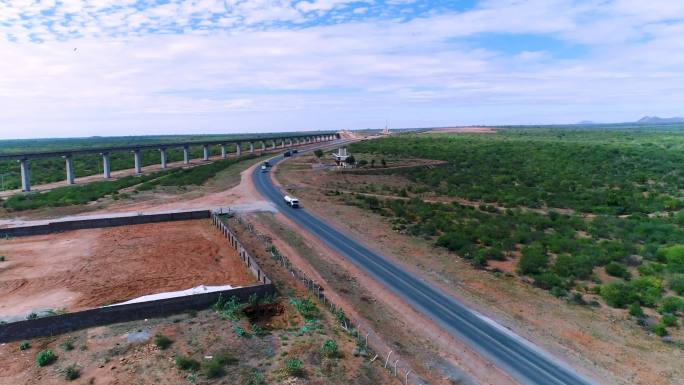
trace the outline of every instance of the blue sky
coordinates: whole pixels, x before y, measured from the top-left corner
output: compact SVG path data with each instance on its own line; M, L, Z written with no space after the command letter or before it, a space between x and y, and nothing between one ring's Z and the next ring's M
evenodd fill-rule
M152 1L130 0L0 0L0 138L110 135L241 132L360 128L385 126L402 127L490 124L574 123L583 120L610 122L635 120L644 115L684 116L684 2L667 0L472 0L458 1L380 0L355 1L343 0L166 0Z

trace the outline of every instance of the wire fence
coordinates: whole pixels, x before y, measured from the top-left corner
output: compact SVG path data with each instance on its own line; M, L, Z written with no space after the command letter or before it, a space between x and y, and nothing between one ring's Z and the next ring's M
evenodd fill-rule
M347 333L356 340L357 348L354 353L382 366L386 369L404 385L428 385L427 381L416 374L408 365L407 361L392 349L388 348L381 338L371 328L367 323L350 319L339 306L326 295L326 291L324 286L310 278L302 271L293 265L288 258L277 250L270 237L258 231L248 222L244 221L239 217L234 217L235 221L243 226L266 246L271 256L280 266L288 271L295 279L299 280L316 299L327 309L334 314L336 320Z

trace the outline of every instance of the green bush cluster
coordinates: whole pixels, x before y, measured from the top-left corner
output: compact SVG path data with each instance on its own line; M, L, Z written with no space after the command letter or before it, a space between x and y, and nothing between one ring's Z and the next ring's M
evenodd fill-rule
M176 367L181 370L190 371L195 371L199 370L200 366L200 362L191 358L183 355L178 355L175 360Z
M49 365L53 363L57 360L57 357L52 350L46 349L48 350L43 350L37 353L36 358L37 365L41 367Z
M80 369L74 364L68 366L63 369L63 374L65 378L67 381L71 381L75 380L79 378L81 374Z
M287 374L293 376L298 377L302 376L303 372L302 364L303 364L301 360L297 358L288 358L285 362L285 370Z
M168 349L166 348L170 347L173 342L170 338L162 334L158 333L154 336L154 342L156 346L163 350Z
M321 348L320 351L322 355L329 358L333 358L338 357L339 353L338 346L335 340L329 339L324 342L324 343Z
M294 305L302 317L307 321L319 319L320 315L320 311L314 302L307 298L297 299L291 297L290 303Z
M211 359L205 359L201 364L201 369L204 375L209 379L221 377L225 375L225 366L238 364L238 360L234 357L226 350L222 350L213 354Z

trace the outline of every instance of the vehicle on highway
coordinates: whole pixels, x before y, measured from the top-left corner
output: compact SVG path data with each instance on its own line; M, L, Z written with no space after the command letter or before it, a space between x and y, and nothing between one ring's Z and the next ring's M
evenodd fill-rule
M268 167L266 165L262 165L261 168L261 172L266 172L268 171Z
M292 152L292 154L297 154L298 152L298 150L297 149L293 149Z
M262 166L269 167L271 166L269 162L270 161L266 161L262 164L264 165Z
M291 151L287 151L282 155L285 157L290 157L292 153Z
M287 204L293 208L298 208L299 206L299 202L297 198L287 195L286 196L285 194L284 199L286 203Z

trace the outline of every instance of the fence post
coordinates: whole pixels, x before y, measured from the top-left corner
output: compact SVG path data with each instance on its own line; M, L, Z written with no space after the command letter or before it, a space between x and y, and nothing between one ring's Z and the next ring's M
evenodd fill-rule
M389 359L393 351L391 350L390 350L386 359L386 361L384 365L384 366L386 369L389 362Z

